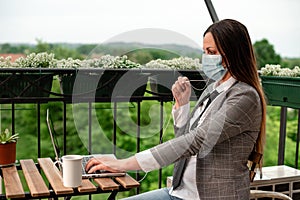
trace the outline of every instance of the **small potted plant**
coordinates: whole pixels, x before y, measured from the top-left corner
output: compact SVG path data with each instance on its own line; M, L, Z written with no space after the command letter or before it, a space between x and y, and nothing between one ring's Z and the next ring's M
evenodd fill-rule
M14 164L16 160L16 145L18 137L18 134L12 134L8 129L4 129L6 130L0 133L0 166L6 166Z
M299 94L300 88L300 67L296 66L292 69L287 68L283 68L282 69L280 65L268 64L260 70L260 75L263 89L267 97L268 104L275 106L284 106L293 108L298 109L300 108L300 98Z

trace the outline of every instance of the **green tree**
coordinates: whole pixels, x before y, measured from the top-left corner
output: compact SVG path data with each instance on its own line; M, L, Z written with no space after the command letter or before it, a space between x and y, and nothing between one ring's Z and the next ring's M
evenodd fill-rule
M282 67L290 68L291 69L295 67L296 66L300 66L300 58L283 58L281 64Z
M267 39L263 39L259 41L256 41L254 44L255 55L256 53L257 65L258 69L265 66L267 64L279 64L281 63L281 59L280 55L275 52L273 45L269 43Z
M79 54L76 50L63 47L59 45L53 48L53 53L54 53L56 58L59 59L69 58L70 57L74 59L83 59L83 57L80 53Z
M25 54L30 51L32 47L28 45L12 45L8 43L5 43L0 45L0 53L14 53L12 54L21 53L25 53Z
M85 45L80 45L77 49L78 52L84 55L89 55L92 51L92 50L96 48L98 46L95 44L83 44Z
M10 44L6 43L5 43L1 45L0 49L1 53L10 53L10 52L12 48Z
M137 49L133 51L131 51L127 53L126 54L130 60L141 64L145 64L151 61L152 60L160 59L164 60L168 60L170 59L179 57L179 55L174 52L169 51L162 49L149 48L145 48L143 49Z
M58 44L49 44L39 39L37 39L37 43L38 43L32 51L36 53L44 52L53 53L55 54L55 58L58 59L65 59L70 57L74 59L83 59L83 56L77 51L76 50L64 47L62 45Z
M50 52L51 50L51 48L49 44L45 42L44 42L41 40L40 39L36 39L37 43L37 44L34 50L33 51L37 53L44 52Z

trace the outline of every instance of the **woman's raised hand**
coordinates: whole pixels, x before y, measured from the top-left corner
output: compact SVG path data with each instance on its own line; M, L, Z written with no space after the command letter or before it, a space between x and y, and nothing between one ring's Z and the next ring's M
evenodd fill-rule
M178 80L173 84L172 88L172 92L175 99L175 107L176 109L183 105L187 104L189 102L191 94L191 85L188 78L186 77L178 77Z

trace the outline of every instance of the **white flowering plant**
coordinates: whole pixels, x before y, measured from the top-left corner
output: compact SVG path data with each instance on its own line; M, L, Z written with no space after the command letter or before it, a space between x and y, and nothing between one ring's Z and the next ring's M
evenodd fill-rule
M161 59L153 60L149 62L145 65L147 67L145 68L158 69L185 69L189 70L202 69L202 64L201 66L200 61L198 58L192 59L194 58L184 57L180 57L178 58L174 58L170 60L163 60Z
M130 61L126 55L118 56L104 55L98 58L81 60L77 59L70 58L57 60L53 53L48 53L44 52L42 53L32 53L25 57L18 58L15 62L11 62L11 57L0 57L0 68L102 68L106 69L127 68L137 68L141 67L141 65L132 61Z
M0 57L0 68L10 68L15 67L15 63L11 62L11 56L6 57L4 58L5 57Z
M57 68L77 68L81 67L82 63L82 61L78 59L68 58L66 59L57 60L56 65Z
M99 58L81 60L69 58L67 59L58 60L57 63L57 67L60 68L100 68L108 69L129 68L137 68L141 66L140 64L134 62L129 60L126 55L120 56L103 55Z
M25 57L21 57L16 60L14 64L15 67L24 68L54 68L56 65L56 60L53 53L49 53L43 52L41 53L32 53Z
M11 56L5 57L7 58L1 57L0 58L0 68L54 68L56 65L57 60L54 58L54 54L52 53L49 54L44 52L42 53L32 53L25 57L20 57L13 62L12 63Z
M85 60L83 66L85 66L95 68L103 68L107 69L122 68L136 68L140 67L140 64L130 61L126 55L121 56L117 56L105 55L99 58L95 59L91 59Z
M266 64L265 67L261 68L261 75L264 76L271 76L288 77L300 77L300 70L299 66L295 66L293 69L285 68L281 68L281 67L278 63L277 65L271 64Z

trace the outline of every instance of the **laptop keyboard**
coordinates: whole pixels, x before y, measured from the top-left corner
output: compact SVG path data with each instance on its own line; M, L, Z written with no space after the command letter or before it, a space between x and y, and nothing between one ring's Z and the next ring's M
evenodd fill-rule
M90 174L86 171L85 172L85 167L87 163L89 160L90 159L94 157L95 156L90 155L88 156L83 156L82 159L82 172L83 178L87 178L104 177L112 177L123 176L127 174L123 172L117 173L112 173L108 171L104 170L98 170Z
M82 174L87 174L86 169L85 171L85 167L87 163L89 160L90 159L94 157L92 156L83 156L82 161Z

